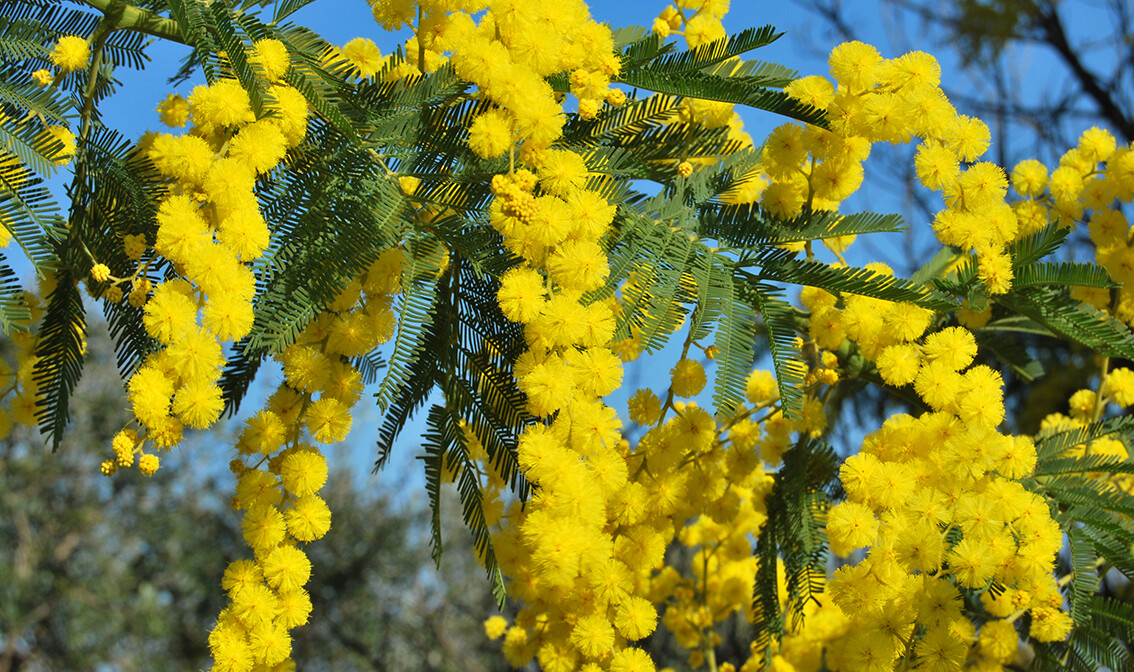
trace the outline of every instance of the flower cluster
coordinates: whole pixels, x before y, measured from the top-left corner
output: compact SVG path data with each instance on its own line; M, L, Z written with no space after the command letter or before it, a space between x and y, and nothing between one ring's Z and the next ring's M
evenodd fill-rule
M238 478L232 507L243 512L242 532L254 558L232 561L221 582L230 599L208 639L217 672L244 672L255 669L287 669L291 652L291 630L307 622L313 605L304 588L312 568L300 545L322 538L331 527L331 512L318 492L329 476L326 460L318 446L343 441L352 425L350 410L361 396L363 379L351 361L391 338L394 325L389 296L400 289L403 254L395 248L386 252L305 329L296 342L278 356L285 378L264 408L248 419L236 445L238 455L229 466Z
M849 669L889 669L897 658L913 656L933 669L961 669L972 646L977 656L998 665L1014 657L1016 648L988 650L968 619L961 617L962 589L979 593L989 613L1006 621L988 621L982 628L1015 633L1012 623L1025 613L1031 613L1030 636L1039 641L1056 641L1067 636L1071 623L1053 575L1054 560L1063 542L1062 532L1043 498L1025 489L1018 481L1032 473L1037 459L1031 439L1001 435L996 428L1004 417L1001 375L985 365L971 365L978 348L970 332L955 326L929 334L922 342L889 346L879 358L879 368L893 384L913 383L918 395L931 410L918 417L894 415L879 430L867 436L859 453L845 460L840 476L849 498L830 510L827 526L833 552L844 555L868 546L867 558L839 569L829 583L829 596L851 620L851 633L838 644ZM994 582L1001 590L988 590Z
M179 443L184 427L203 429L214 424L224 405L218 383L223 363L222 343L246 337L252 327L255 278L249 265L267 249L271 234L260 212L255 188L258 178L272 170L305 135L307 109L302 94L281 83L269 83L269 115L257 120L246 91L233 79L222 79L211 85L196 87L187 102L171 96L159 106L160 115L174 127L193 121L189 134L153 134L144 140L145 155L168 184L168 194L158 208L156 237L152 242L137 234L124 237L125 256L139 262L131 275L119 278L104 263L93 266L90 280L106 287L104 296L110 301L122 301L126 288L130 304L144 309L143 325L163 348L145 359L127 382L131 407L140 432L123 432L115 440L116 463L125 466L133 463L132 454L140 453L139 468L152 474L158 463L155 454L143 452L146 445L165 451ZM178 274L155 285L148 270L161 259L171 262ZM265 41L258 45L255 54L270 53ZM264 70L280 76L281 66Z
M918 137L920 141L915 161L917 177L926 188L942 193L945 205L932 222L939 241L977 255L980 276L990 294L1003 294L1012 286L1012 262L1005 250L1008 243L1034 230L1020 227L1014 210L1005 201L1008 183L1004 170L992 163L978 161L990 145L990 133L983 121L958 114L940 89L940 66L931 55L914 51L895 59L884 59L873 46L851 41L833 49L828 63L834 83L820 76L808 76L791 83L784 91L798 100L825 111L830 130L787 123L773 131L764 148L763 169L772 180L760 199L761 206L782 217L798 216L804 209L833 209L859 187L863 177L862 165L875 142L907 143Z
M1096 247L1095 259L1121 287L1114 291L1101 287L1072 287L1072 296L1129 324L1134 324L1134 251L1131 247L1131 229L1121 206L1134 201L1134 146L1119 147L1114 137L1106 130L1093 127L1082 134L1077 145L1061 156L1057 167L1050 171L1042 162L1032 159L1020 161L1011 172L1011 188L1022 198L1013 205L1022 227L1029 231L1039 230L1055 219L1066 228L1085 223L1091 241Z

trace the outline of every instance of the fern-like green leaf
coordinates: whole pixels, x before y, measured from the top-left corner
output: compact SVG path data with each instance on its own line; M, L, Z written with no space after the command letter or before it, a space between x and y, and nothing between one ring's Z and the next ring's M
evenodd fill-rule
M797 101L781 91L763 86L759 79L744 77L725 77L698 72L687 72L676 75L671 75L647 66L621 73L618 82L660 93L737 104L763 110L826 128L825 112Z
M1104 473L1111 474L1134 474L1134 461L1127 459L1122 459L1112 455L1087 455L1078 457L1050 459L1045 459L1038 462L1035 472L1035 476L1044 476L1062 474Z
M1119 285L1111 280L1106 269L1096 264L1064 261L1065 262L1041 262L1018 267L1014 270L1013 288L1017 289L1037 285L1058 285L1091 287L1109 289Z
M802 360L799 350L795 346L796 331L795 324L795 309L787 302L781 298L782 290L775 286L755 282L743 285L746 300L753 300L758 308L769 338L769 344L777 379L783 415L791 420L801 417L803 401L802 385L807 366Z
M316 0L279 0L275 6L273 17L273 23L280 23L289 16L299 10L315 1Z
M1073 447L1101 437L1117 434L1124 436L1134 436L1134 416L1120 416L1118 417L1095 422L1082 427L1059 431L1041 431L1037 436L1037 469L1043 470L1050 461L1061 459L1065 452Z
M41 272L57 258L51 242L62 235L63 221L57 204L41 178L21 163L9 160L8 162L0 162L0 220L36 267Z
M51 438L53 450L58 449L69 420L69 402L72 393L81 376L84 357L86 322L85 311L77 283L68 270L64 269L58 274L56 286L48 298L46 311L40 327L36 351L37 359L33 373L38 392L37 410L36 415L41 431Z
M1073 526L1067 531L1071 562L1072 579L1070 600L1072 617L1076 624L1084 624L1090 617L1090 600L1098 588L1098 573L1095 563L1096 557L1093 546L1090 541Z
M1054 334L1081 344L1106 356L1134 359L1134 335L1127 326L1119 322L1109 315L1074 300L1064 292L1045 287L1033 286L1010 292L996 299L997 303L1028 317L1051 330Z
M1057 221L1049 224L1043 229L1010 244L1007 251L1012 257L1014 266L1019 267L1031 265L1053 254L1066 240L1072 229L1060 225Z
M863 268L837 267L818 261L792 259L762 268L759 274L759 279L818 287L834 294L849 293L896 302L909 302L935 311L949 311L957 308L958 304L926 286L914 284L897 276L885 276Z
M747 379L756 358L755 346L756 340L755 336L757 320L755 309L741 298L741 292L737 291L734 278L727 267L716 267L710 279L712 293L720 304L720 319L715 341L718 352L715 359L717 367L714 384L713 399L719 416L730 417L745 404Z
M425 238L409 253L403 277L414 279L403 290L396 309L398 316L394 342L389 361L389 367L375 394L376 402L381 409L387 409L398 389L409 381L416 357L429 356L420 351L427 334L425 328L433 318L432 314L441 290L441 271L447 259L445 250L435 239Z
M753 652L766 655L774 640L778 642L788 629L780 604L778 568L782 564L787 580L788 612L793 615L792 628L802 626L804 606L822 592L826 574L826 536L823 528L829 497L827 492L837 475L838 459L830 448L821 442L804 439L784 453L782 469L775 474L773 486L766 500L767 518L758 536L755 551L757 566L754 588Z
M906 228L900 214L858 213L846 216L826 211L805 214L791 220L781 220L764 211L755 205L727 205L715 203L708 203L700 207L698 217L698 231L703 237L717 240L739 250L749 250L760 245L774 245L865 234L902 231Z
M0 251L0 324L5 334L10 334L14 331L26 331L27 327L31 320L31 311L24 298L23 289L18 276L7 263L6 256Z
M712 72L714 67L730 59L752 50L766 46L784 35L769 24L759 28L751 27L733 35L700 45L692 49L674 53L667 53L649 61L648 68L662 75L678 75L698 71ZM760 86L785 86L790 79L784 81L779 79L763 82Z

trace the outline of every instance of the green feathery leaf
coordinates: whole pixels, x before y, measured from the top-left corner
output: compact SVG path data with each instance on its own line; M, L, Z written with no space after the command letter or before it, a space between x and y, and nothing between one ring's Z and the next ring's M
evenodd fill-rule
M68 420L70 397L81 376L84 357L86 322L85 311L77 283L69 271L65 269L58 273L56 286L47 299L47 307L39 332L33 376L38 391L36 416L42 433L50 435L53 450L59 449Z
M1017 289L1038 285L1058 285L1092 287L1107 289L1119 286L1111 280L1106 269L1096 264L1064 261L1065 262L1039 262L1018 267L1014 270L1013 289Z
M694 71L672 75L649 66L645 66L624 72L617 78L620 83L666 94L742 105L774 113L825 128L826 124L826 112L797 101L781 91L765 87L761 79L753 77L726 77Z
M827 552L824 527L829 498L828 492L837 476L838 459L828 445L805 438L784 453L782 468L774 475L774 482L765 504L767 518L756 541L757 571L754 584L753 609L755 616L752 627L754 652L767 656L769 650L789 629L780 607L778 568L782 564L787 580L788 612L793 615L792 629L802 626L804 607L822 591L825 583Z
M795 309L787 302L781 298L782 292L780 288L759 282L743 284L745 300L754 300L759 311L769 338L769 344L778 383L783 415L790 420L801 417L803 402L802 387L807 366L795 345L796 333Z
M1065 293L1051 288L1034 286L1018 289L995 299L997 303L1029 318L1051 330L1056 335L1081 344L1107 356L1134 360L1134 335L1129 328L1106 313L1085 305L1073 299Z

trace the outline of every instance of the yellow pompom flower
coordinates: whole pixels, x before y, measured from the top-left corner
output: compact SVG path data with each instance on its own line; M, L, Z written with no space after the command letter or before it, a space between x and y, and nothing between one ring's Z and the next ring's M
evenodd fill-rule
M66 36L59 39L53 47L49 57L50 61L59 68L62 73L66 73L87 67L90 59L90 44L86 39L76 36Z
M313 450L300 450L286 453L280 467L280 476L286 490L296 496L301 497L315 493L326 483L328 472L326 460L322 454Z
M242 531L244 540L254 550L266 550L274 547L283 541L287 531L284 517L275 506L264 504L250 508L246 513L242 521Z
M257 583L248 586L233 595L232 613L246 630L272 621L278 609L278 598L265 584Z
M342 47L341 54L350 62L358 76L365 79L373 76L381 70L383 63L383 58L376 44L368 38L358 37L349 41Z
M621 602L616 610L615 623L619 633L628 640L633 641L647 637L656 629L657 619L657 612L650 600L634 595L628 597Z
M311 393L317 392L325 386L330 374L330 363L325 355L312 347L295 344L286 349L282 354L280 358L283 368L284 375L288 385L302 392Z
M129 258L133 260L139 260L145 252L147 246L145 236L141 234L134 235L128 234L123 237L123 245L124 251Z
M963 161L974 161L986 152L991 142L991 134L987 125L980 119L961 115L955 120L948 138L948 147Z
M925 332L934 314L934 312L911 303L903 302L890 304L882 319L885 326L896 339L903 342L916 340Z
M641 426L651 426L659 420L661 415L661 404L659 398L650 389L642 388L635 392L628 401L628 409L631 420Z
M624 648L615 654L609 666L609 672L655 672L656 669L653 661L648 654L644 650L636 648Z
M159 207L157 215L158 230L154 247L163 256L176 263L185 263L194 257L210 240L210 234L207 223L194 203L186 195L176 195L164 201Z
M238 476L234 508L249 509L265 504L275 506L280 504L283 496L279 489L279 480L275 475L267 471L256 469L249 469Z
M117 433L112 440L112 449L115 453L117 464L123 467L128 467L132 465L134 461L134 450L137 443L137 434L132 430L127 429Z
M1035 467L1037 456L1034 444L1030 438L1025 436L1017 436L1005 444L1005 449L996 468L1003 476L1013 479L1019 479L1032 473Z
M263 578L259 565L250 560L243 559L234 561L228 565L223 574L221 584L223 589L231 596L249 586L260 584Z
M1011 288L1014 275L1011 258L1006 252L979 254L978 263L978 275L984 283L990 294L994 295L1007 293Z
M702 365L698 361L683 358L670 370L672 390L675 396L683 398L694 397L702 391L707 381L706 374Z
M287 510L285 514L287 532L299 541L308 542L321 538L331 527L331 513L325 502L315 494L299 498L295 503L292 508Z
M536 270L525 267L518 267L507 271L501 279L501 286L497 296L498 303L505 317L514 322L529 323L539 316L545 305L546 288L544 279Z
M820 109L826 109L834 99L835 91L833 86L826 78L816 75L811 75L794 80L783 88L785 94L799 101Z
M569 350L564 356L564 360L575 379L577 388L590 397L603 397L617 390L622 381L622 361L607 348L589 348L585 350Z
M38 87L46 87L50 85L54 82L54 77L47 69L41 69L32 73L33 80Z
M270 587L277 590L293 590L304 587L310 577L312 566L306 554L301 550L293 546L283 545L274 549L260 562L264 578Z
M841 85L855 92L871 87L876 83L881 72L882 57L875 47L858 41L851 41L836 46L831 52L828 63L832 77Z
M548 259L548 265L553 281L570 291L586 292L601 287L609 274L609 268L606 256L599 244L589 240L564 241Z
M483 625L486 636L491 640L496 640L503 636L508 627L508 621L503 617L498 615L494 615L485 620Z
M1072 394L1069 400L1070 412L1071 417L1077 419L1090 421L1095 409L1097 398L1095 391L1088 389L1081 389Z
M941 362L947 367L955 371L959 371L971 364L977 352L977 345L972 333L962 327L949 327L938 332L933 333L926 337L924 348L925 355L927 360Z
M1115 404L1123 408L1134 404L1134 371L1124 367L1119 367L1109 372L1104 383L1103 390L1104 395L1110 397Z
M832 549L836 554L845 555L852 550L873 544L878 532L879 522L870 508L855 502L845 501L833 506L828 515L827 526L828 535L832 543Z
M198 380L211 381L216 379L218 372L224 361L223 352L218 342L205 330L198 327L194 327L175 335L173 341L164 353L170 368L177 371L182 379L187 381Z
M935 190L941 190L954 183L960 174L960 165L954 152L943 144L935 141L927 141L918 147L914 161L915 172L921 184L927 188Z
M168 415L170 404L170 399L173 394L173 384L163 372L152 366L144 365L134 373L127 384L128 396L131 402L134 415L143 423L150 426L158 423Z
M287 660L291 653L292 647L291 637L283 625L275 621L266 621L252 627L249 632L249 647L257 661L270 668Z
M213 669L217 672L246 672L252 669L255 663L252 653L247 644L243 626L233 617L228 620L220 620L209 636L209 647L214 660Z
M482 158L488 159L503 156L513 144L513 134L510 119L500 110L490 110L477 117L469 127L468 145L473 152Z
M304 415L304 421L308 430L316 441L326 444L342 441L350 431L352 420L349 409L346 405L334 398L325 397L314 402L309 406Z
M282 161L287 151L287 141L283 132L278 125L269 120L262 120L243 127L237 135L230 140L228 150L228 157L250 167L255 173L260 174L268 172ZM255 255L243 257L247 259Z
M271 86L268 91L270 98L265 101L265 111L274 114L266 120L278 126L285 136L289 147L296 147L305 137L307 124L308 110L308 103L304 95L292 87L280 83Z
M932 670L953 670L962 669L964 660L969 647L969 642L965 639L957 636L946 627L933 627L928 629L925 635L915 646L914 650L919 661L919 669Z
M92 279L96 282L106 282L110 277L110 269L106 264L98 263L93 266L90 272Z
M565 197L574 191L584 186L588 172L588 168L582 157L574 152L562 150L550 150L543 156L543 162L538 171L539 181L542 188L549 193Z
M771 371L763 370L755 370L747 377L746 388L746 396L749 402L755 405L765 404L777 400L779 396L779 389L777 380Z
M138 461L138 467L140 472L145 476L152 476L158 469L160 465L159 459L156 455L150 454L142 454Z
M277 81L287 74L290 67L290 58L286 46L277 39L264 39L257 41L254 45L254 52L250 61L261 67L267 80L271 82Z
M1114 154L1116 147L1116 138L1108 131L1095 126L1083 132L1079 139L1078 150L1085 155L1090 162L1095 163L1106 161Z
M599 658L607 656L615 643L615 634L614 629L605 614L595 614L586 615L578 620L571 632L570 641L581 653L590 658Z
M278 603L277 620L286 628L295 628L307 623L312 609L312 605L309 594L303 589L298 588L294 589L282 589L277 592Z
M993 575L995 568L988 554L986 545L967 538L957 543L947 555L947 560L951 572L959 583L968 588L982 588Z
M979 645L981 653L991 659L1001 663L1011 662L1016 656L1019 646L1019 635L1012 622L1005 620L994 620L985 623L980 630Z
M222 80L210 85L200 85L194 88L188 100L190 117L196 126L204 133L211 133L218 130L255 120L248 94L237 80Z
M146 155L153 163L155 167L163 176L190 183L199 183L204 177L214 160L214 151L205 139L194 135L181 135L157 134L146 151ZM162 203L172 202L183 211L186 198L182 196L176 196ZM159 212L159 226L163 223Z
M224 405L221 389L214 383L209 380L197 379L192 379L177 391L172 403L172 410L180 418L184 425L198 429L205 429L212 425L219 417Z
M251 303L243 297L235 294L221 294L209 298L202 312L202 324L217 340L223 342L242 338L250 333L254 319L254 313Z
M877 367L880 375L887 384L899 387L906 385L914 381L918 373L921 363L921 359L917 346L910 344L899 344L884 348L876 361Z
M928 405L936 410L941 410L953 403L961 387L961 376L942 363L932 362L923 366L914 382L916 391Z
M171 128L179 128L184 127L188 120L189 116L189 105L187 100L180 95L171 93L158 104L157 111L162 123Z
M1012 188L1020 195L1027 198L1035 198L1042 195L1047 186L1048 178L1048 172L1046 167L1042 162L1032 159L1027 159L1016 164L1011 175Z

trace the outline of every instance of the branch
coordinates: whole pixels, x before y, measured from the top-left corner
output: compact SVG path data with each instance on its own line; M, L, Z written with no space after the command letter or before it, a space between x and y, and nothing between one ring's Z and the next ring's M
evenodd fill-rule
M1038 27L1042 30L1047 42L1061 57L1080 83L1084 92L1092 98L1098 106L1100 115L1112 124L1128 143L1134 139L1134 124L1121 110L1109 92L1103 89L1097 76L1088 71L1068 41L1065 31L1056 9L1053 5L1046 11L1038 13L1036 20Z
M147 10L127 4L121 0L75 0L103 12L113 23L118 28L132 30L190 46L185 40L182 34L181 28L175 20L157 15Z

